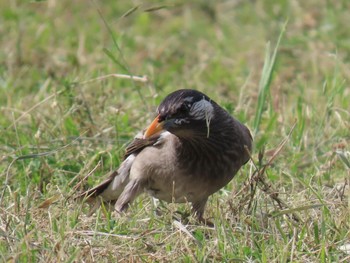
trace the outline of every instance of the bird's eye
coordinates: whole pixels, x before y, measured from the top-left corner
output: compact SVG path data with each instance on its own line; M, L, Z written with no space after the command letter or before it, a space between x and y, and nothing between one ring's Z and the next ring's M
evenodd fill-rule
M189 112L191 108L191 104L187 103L183 103L179 109L178 109L177 113L182 115L187 114L189 113L187 112Z

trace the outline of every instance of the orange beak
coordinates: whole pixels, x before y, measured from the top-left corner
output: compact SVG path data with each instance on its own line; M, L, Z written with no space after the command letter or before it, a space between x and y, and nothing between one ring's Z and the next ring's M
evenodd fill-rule
M159 122L159 114L153 121L147 129L143 137L146 138L147 138L153 135L158 133L163 130L163 126L164 124L163 122Z

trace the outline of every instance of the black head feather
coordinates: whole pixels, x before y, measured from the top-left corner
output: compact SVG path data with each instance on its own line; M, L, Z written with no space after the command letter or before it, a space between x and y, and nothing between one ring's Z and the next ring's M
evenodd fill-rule
M167 119L176 118L180 119L183 118L190 117L191 107L197 102L204 100L210 102L212 101L208 96L201 92L195 90L189 89L180 89L168 95L162 102L159 106L157 111L160 116L160 121Z

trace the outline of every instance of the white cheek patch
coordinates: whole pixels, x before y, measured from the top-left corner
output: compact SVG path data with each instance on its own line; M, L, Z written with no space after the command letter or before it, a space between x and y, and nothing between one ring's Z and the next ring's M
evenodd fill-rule
M212 104L208 101L203 98L203 99L193 104L193 105L190 111L190 114L194 119L199 120L205 120L210 122L214 115L214 109Z
M210 124L211 120L214 116L214 108L212 104L208 101L203 98L203 99L193 104L193 105L190 111L190 114L194 119L199 120L205 120L207 129L207 138L209 138L210 132Z

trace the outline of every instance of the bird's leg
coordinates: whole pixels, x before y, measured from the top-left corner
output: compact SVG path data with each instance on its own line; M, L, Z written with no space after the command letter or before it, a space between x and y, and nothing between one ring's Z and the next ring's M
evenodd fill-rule
M204 210L206 204L208 200L208 197L197 202L194 202L192 205L192 214L194 214L197 218L200 223L203 223L208 226L213 226L215 225L211 222L203 218Z
M92 202L89 203L89 210L87 214L87 216L92 216L101 205L101 199L99 198L94 199Z
M143 182L140 180L131 180L126 186L115 204L115 209L117 212L121 212L127 209L129 205L143 190Z

